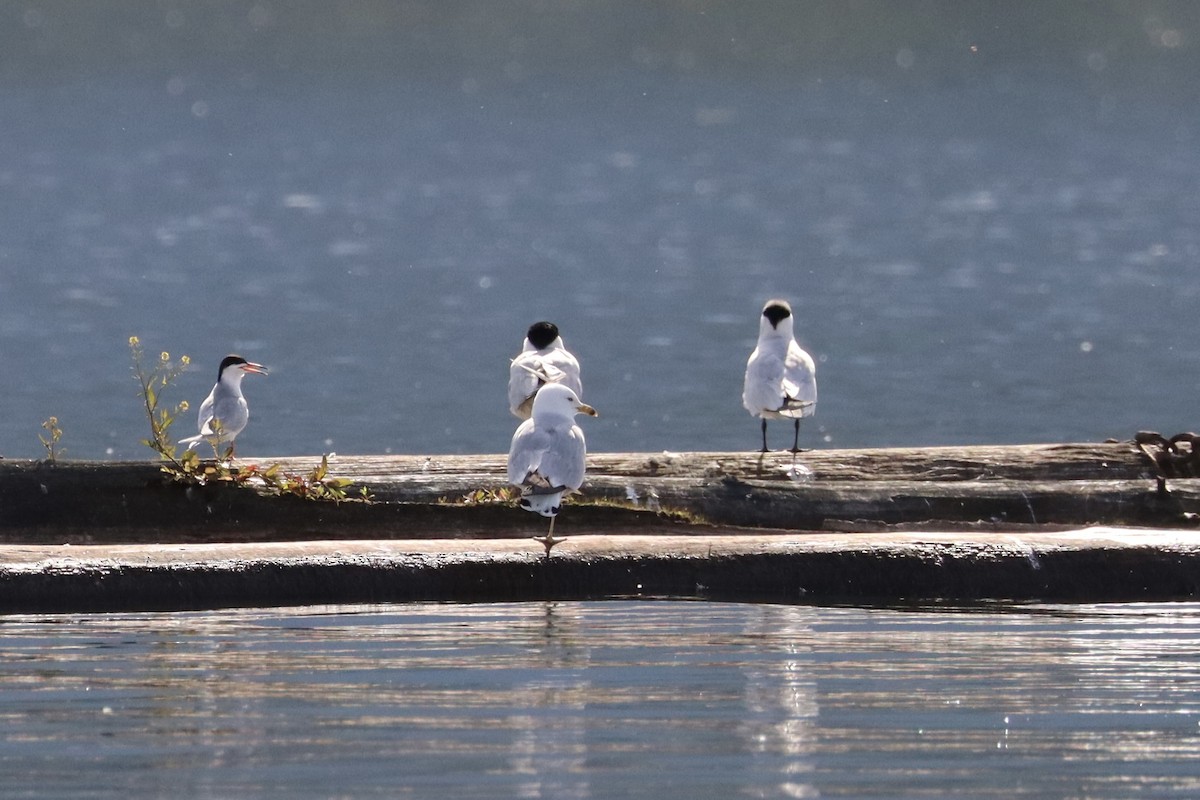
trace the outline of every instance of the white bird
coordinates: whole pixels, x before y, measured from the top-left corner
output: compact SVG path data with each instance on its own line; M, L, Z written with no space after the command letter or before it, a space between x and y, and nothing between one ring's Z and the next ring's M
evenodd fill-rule
M565 384L549 383L536 393L532 406L532 416L519 425L513 436L508 457L507 474L509 482L521 488L520 507L550 518L549 533L544 537L533 537L543 543L548 557L554 544L560 541L553 536L554 520L560 509L563 496L579 489L585 475L586 445L583 432L575 422L575 415L579 413L597 417L596 409L581 402L577 394Z
M792 453L799 453L798 440L800 419L815 414L817 391L814 360L796 342L793 332L793 318L790 306L785 300L773 299L767 302L762 312L757 346L748 359L743 387L743 405L751 414L762 418L762 452L768 452L766 433L768 419L794 419L795 431Z
M232 454L236 436L245 428L249 417L248 406L241 389L241 382L247 373L268 375L267 367L249 361L238 355L230 354L220 362L217 382L199 409L198 420L199 434L179 441L185 451L192 450L202 441L208 441L218 454L226 445Z
M554 323L542 321L530 325L520 354L511 361L508 391L510 411L520 419L529 419L534 397L542 386L551 383L560 383L571 389L578 397L582 397L582 390L579 362L566 348Z

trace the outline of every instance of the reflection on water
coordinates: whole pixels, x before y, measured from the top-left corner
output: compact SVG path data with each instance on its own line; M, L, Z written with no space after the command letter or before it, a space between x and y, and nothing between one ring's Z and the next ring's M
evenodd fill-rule
M711 604L617 603L415 605L169 614L9 617L0 622L0 768L7 796L339 797L344 796L533 797L831 797L1195 796L1200 790L1200 659L1200 606L1191 604L1023 609L969 613Z

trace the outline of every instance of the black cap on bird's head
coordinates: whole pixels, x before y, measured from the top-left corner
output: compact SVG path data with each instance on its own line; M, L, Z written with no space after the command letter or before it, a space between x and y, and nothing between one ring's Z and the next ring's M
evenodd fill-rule
M544 349L554 342L560 336L559 331L556 325L547 321L536 322L528 328L527 337L530 343L538 350Z
M249 361L240 355L230 354L225 357L220 364L218 374L218 382L227 368L233 367L240 368L243 372L267 375L267 368L262 365Z
M791 308L787 300L773 299L767 302L763 310L762 314L770 323L772 328L776 328L782 320L792 316Z

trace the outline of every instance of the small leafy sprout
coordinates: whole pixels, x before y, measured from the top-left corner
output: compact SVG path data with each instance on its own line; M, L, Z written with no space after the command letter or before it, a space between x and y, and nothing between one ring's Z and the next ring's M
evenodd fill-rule
M231 480L238 485L253 485L264 493L272 495L291 495L305 499L340 502L344 501L359 502L370 502L372 496L366 486L361 487L357 497L349 497L348 489L354 482L349 479L329 476L328 455L323 455L320 464L307 473L300 474L287 472L277 463L265 469L253 464L235 472L219 464L216 469L221 470L221 479Z
M209 426L213 432L214 436L206 440L212 449L215 461L228 463L232 461L234 456L234 448L232 443L229 443L223 453L219 448L223 442L222 436L223 428L223 423L219 418L213 417L209 422Z
M478 489L461 496L457 501L452 501L447 498L439 498L438 503L445 505L462 505L467 506L490 505L505 505L510 503L516 498L517 492L516 487L502 486L497 488L483 489Z
M47 434L39 434L39 438L47 453L47 461L52 464L56 463L57 458L65 454L66 450L57 446L63 434L57 416L52 416L42 422L41 426Z

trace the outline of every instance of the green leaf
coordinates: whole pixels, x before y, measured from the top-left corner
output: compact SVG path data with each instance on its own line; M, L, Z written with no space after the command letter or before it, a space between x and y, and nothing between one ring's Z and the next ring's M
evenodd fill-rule
M314 469L311 479L315 482L323 480L328 474L328 456L323 454L320 466Z

